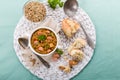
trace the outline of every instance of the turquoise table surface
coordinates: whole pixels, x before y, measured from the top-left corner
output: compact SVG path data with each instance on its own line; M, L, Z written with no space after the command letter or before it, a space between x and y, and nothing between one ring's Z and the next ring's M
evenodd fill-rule
M79 4L81 8L82 8L87 12L94 24L96 29L97 41L96 49L95 50L94 55L91 61L78 75L71 79L74 80L120 80L120 36L120 0L79 0ZM23 66L19 61L14 50L13 45L13 38L14 30L19 20L22 16L23 15L22 10L22 8L24 4L27 0L1 0L0 3L0 80L38 80L40 79L33 75L27 70Z

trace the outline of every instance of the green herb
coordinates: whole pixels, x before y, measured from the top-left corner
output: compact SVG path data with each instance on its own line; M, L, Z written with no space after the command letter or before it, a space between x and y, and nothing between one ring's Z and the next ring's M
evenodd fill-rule
M38 38L41 42L42 41L46 40L46 36L45 35L42 35L38 36Z
M59 5L61 8L64 4L64 2L60 2Z
M56 52L60 55L64 54L63 53L63 51L62 50L57 48L55 52Z
M60 6L58 7L63 7L64 2L61 2L61 0L48 0L48 2L51 8L55 9L58 4Z

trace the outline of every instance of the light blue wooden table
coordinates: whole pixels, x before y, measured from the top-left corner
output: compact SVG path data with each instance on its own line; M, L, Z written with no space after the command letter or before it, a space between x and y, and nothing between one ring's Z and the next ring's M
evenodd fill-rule
M79 0L80 7L82 7L88 14L91 18L95 26L96 30L97 39L97 43L94 56L93 57L93 58L86 68L80 73L71 80L120 80L120 36L120 0ZM15 53L13 46L13 35L16 25L23 14L22 12L22 8L24 4L27 0L10 0L12 1L6 0L1 0L0 3L0 80L39 80L36 76L32 75L29 71L25 69L21 63L19 61Z

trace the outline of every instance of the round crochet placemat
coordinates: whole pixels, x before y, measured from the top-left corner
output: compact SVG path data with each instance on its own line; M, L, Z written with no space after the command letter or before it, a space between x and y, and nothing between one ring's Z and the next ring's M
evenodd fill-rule
M88 46L88 43L83 49L84 55L84 59L75 66L72 69L70 73L65 73L60 70L59 70L58 66L62 65L66 65L68 62L63 58L65 57L69 58L68 52L66 50L69 46L72 42L73 43L76 38L81 38L85 39L86 38L82 29L79 29L76 34L75 34L73 38L67 39L62 30L61 30L57 33L59 37L60 41L59 46L63 49L64 53L58 61L52 61L50 58L46 57L42 57L45 59L49 62L51 66L50 68L46 68L39 60L31 51L28 47L28 50L25 50L21 48L18 42L18 38L30 34L30 32L34 29L38 27L42 24L41 22L35 23L29 21L23 16L18 23L15 29L14 36L14 47L16 54L20 61L24 66L26 68L33 74L42 79L47 80L68 80L78 74L88 63L91 59L93 55L94 50ZM80 22L81 26L83 26L94 43L95 45L96 43L96 35L94 26L88 15L80 8L79 8L76 14L73 18L75 19L76 17L80 20L77 22ZM61 22L64 18L68 17L64 14L64 12L62 8L58 8L54 10L52 10L46 3L44 4L47 10L47 12L46 19L51 18L56 21L57 24L60 29L61 26Z

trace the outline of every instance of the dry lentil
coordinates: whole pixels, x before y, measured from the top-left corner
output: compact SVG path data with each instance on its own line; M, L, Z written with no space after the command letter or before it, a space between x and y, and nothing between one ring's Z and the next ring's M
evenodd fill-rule
M45 18L46 14L46 10L45 6L41 3L36 1L30 1L32 2L28 2L25 6L24 9L25 17L29 20L33 22L37 22L41 21Z

